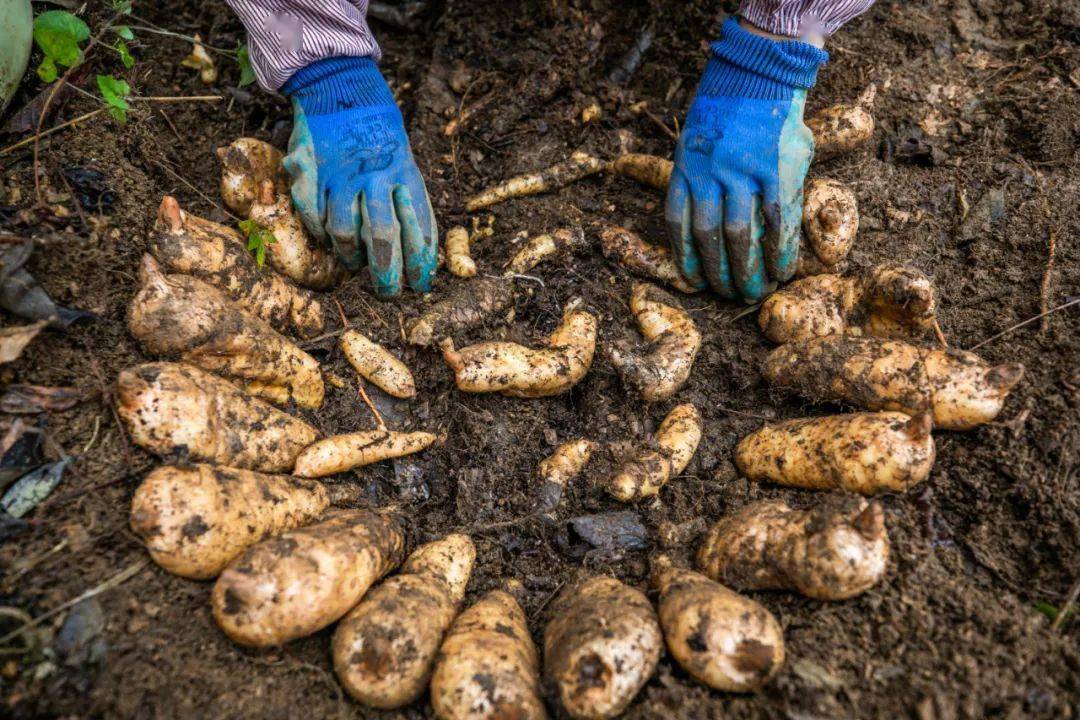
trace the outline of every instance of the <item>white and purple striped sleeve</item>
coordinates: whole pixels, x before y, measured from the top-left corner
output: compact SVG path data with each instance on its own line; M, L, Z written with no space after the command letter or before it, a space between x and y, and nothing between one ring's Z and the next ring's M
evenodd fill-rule
M251 62L260 85L269 90L277 90L298 70L320 59L342 56L379 58L381 53L366 20L368 0L226 0L246 27Z
M812 35L830 36L845 23L869 9L875 0L742 0L738 14L753 25L773 34L796 38Z

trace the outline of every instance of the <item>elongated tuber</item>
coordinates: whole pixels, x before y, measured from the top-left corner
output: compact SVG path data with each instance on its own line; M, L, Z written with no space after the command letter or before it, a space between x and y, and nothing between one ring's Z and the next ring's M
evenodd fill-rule
M562 444L548 457L539 463L538 474L541 480L539 509L543 512L549 512L558 506L568 482L579 474L590 459L598 446L595 442L585 439L576 439Z
M273 537L247 549L222 572L212 589L211 604L214 618L226 635L242 645L261 647L276 646L314 633L339 619L359 602L371 585L399 564L404 553L404 536L400 521L392 515L360 509L336 511L325 521Z
M740 471L751 480L767 480L784 485L809 489L840 490L868 495L886 491L903 492L928 477L935 459L935 447L931 432L933 420L929 412L913 417L900 412L857 413L793 420L767 426L744 438L736 447L735 460Z
M661 191L667 190L674 165L673 161L656 156L634 153L627 153L616 158L611 164L611 170L617 173L635 180L643 184Z
M457 287L450 296L433 304L428 310L407 326L407 341L413 345L427 346L445 337L482 324L491 317L510 308L514 301L514 290L511 281L500 277L482 277Z
M366 705L382 709L394 709L418 700L427 687L443 637L456 616L472 571L476 553L472 540L467 535L455 534L419 547L406 560L399 573L372 589L356 607L337 625L332 644L334 668L338 678L351 696Z
M833 497L807 510L792 510L785 502L769 501L754 503L719 521L709 530L697 554L698 565L710 578L740 590L793 590L809 597L822 600L842 600L861 594L877 583L884 576L889 556L889 542L884 523L884 512L878 503L850 497Z
M814 401L846 403L869 410L897 410L913 416L932 411L935 427L952 430L965 430L993 420L1001 410L1007 396L1023 376L1023 364L1012 363L990 366L973 353L955 350L939 350L920 347L897 341L837 335L779 346L768 355L762 373L771 384L792 388Z
M247 394L229 382L191 366L172 363L148 363L124 370L117 377L117 410L134 442L149 451L162 456L266 472L286 472L291 470L300 451L316 440L317 433L313 427Z
M701 344L701 336L692 318L671 298L654 286L646 283L634 283L629 306L648 345L642 354L632 348L616 345L609 350L609 358L626 383L634 388L649 402L665 399L675 394L687 381Z
M550 167L543 171L516 176L483 191L467 200L466 206L467 212L474 212L509 199L539 194L555 190L604 170L607 164L602 160L581 151L573 152L569 159Z
M566 392L584 377L592 363L596 343L597 323L595 316L577 308L577 303L571 300L564 311L562 322L548 337L545 348L536 349L510 342L486 342L455 350L452 340L446 339L440 344L444 359L454 372L457 386L461 391L476 393L497 392L516 397L545 397Z
M142 539L155 562L169 572L192 579L213 579L242 551L267 537L307 524L316 518L333 502L352 498L344 486L328 486L318 482L281 475L271 475L245 470L199 464L189 467L162 466L148 474L133 495L130 519L131 528Z
M235 230L184 212L174 198L167 196L162 200L150 245L151 252L159 263L170 271L194 276L217 287L242 306L244 310L264 320L281 332L292 330L302 337L313 337L324 330L323 307L310 291L299 288L276 273L262 271L246 248L243 239Z
M141 288L133 299L128 311L128 328L150 353L185 362L238 381L251 393L280 404L293 400L301 407L314 408L321 406L324 396L324 386L318 362L260 319L246 313L215 287L187 275L163 275L152 257L145 254L140 269Z
M663 640L656 613L645 594L610 577L597 576L571 586L562 592L550 608L551 619L544 631L544 669L547 680L554 688L564 709L575 720L599 720L616 717L623 712L655 671L663 646Z
M549 235L545 234L533 237L517 252L507 265L504 276L510 276L524 274L529 272L543 261L563 254L580 247L584 244L584 234L581 228L561 229Z
M766 608L699 573L675 567L665 555L653 560L652 582L658 593L658 614L668 649L677 662L696 680L717 690L732 692L751 692L761 689L778 671L786 658L780 624Z
M470 255L469 241L470 237L467 229L460 226L454 226L446 234L444 244L447 266L450 272L457 277L467 278L476 275L477 269L475 263Z
M360 333L352 329L344 331L340 339L340 345L347 360L361 376L392 396L399 398L410 398L416 395L415 381L408 367L384 348Z
M299 216L295 213L290 196L286 193L278 192L272 180L265 180L259 185L255 199L249 211L250 219L262 228L272 233L276 240L267 246L267 258L271 267L303 287L318 290L330 289L346 276L330 250L309 236Z
M801 277L843 270L858 231L859 223L857 200L852 190L838 181L829 179L813 179L805 183L803 213L803 234L796 276Z
M871 84L853 104L838 104L827 108L807 119L806 124L813 134L815 145L815 160L824 160L852 150L870 140L874 132L875 122L870 112L873 106L877 90L876 85Z
M606 258L620 264L633 274L656 280L670 285L680 292L695 293L701 290L685 280L679 271L670 248L666 245L652 245L645 242L639 235L621 227L611 226L601 231L600 236L601 248Z
M847 332L890 338L919 340L933 327L936 309L935 293L930 280L918 270L893 263L887 263L849 277L825 274L797 280L766 298L759 313L758 324L767 337L777 343L797 341Z
M607 482L606 490L615 498L624 502L631 502L656 495L669 479L681 473L687 466L695 453L702 435L701 416L692 404L684 404L675 407L665 418L654 435L651 444L623 463L616 475Z
M328 437L312 444L303 450L296 459L294 474L300 477L319 478L389 459L398 458L421 451L433 443L437 436L426 432L400 432L383 429L377 429Z
M458 616L451 627L441 647L431 681L431 703L438 720L546 720L547 714L540 694L539 657L529 632L524 612L514 597L504 590L495 590L488 593Z
M272 180L279 192L287 192L288 185L282 165L283 154L268 143L252 138L242 137L227 146L219 147L216 152L222 167L220 193L227 207L242 217L247 217L255 199L259 185L266 180Z

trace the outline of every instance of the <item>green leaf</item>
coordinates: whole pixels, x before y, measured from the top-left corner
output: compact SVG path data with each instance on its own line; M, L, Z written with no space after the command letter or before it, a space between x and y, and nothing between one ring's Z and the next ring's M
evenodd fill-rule
M55 64L69 67L80 62L82 57L81 43L89 39L90 31L85 22L69 12L57 10L43 12L35 19L33 33L35 42L45 55Z
M118 53L125 68L129 69L133 67L135 63L135 59L132 55L126 43L121 40L117 44L115 48Z
M242 87L252 84L257 79L251 63L250 58L249 50L246 44L242 44L237 49L237 60L240 66L241 74L239 86Z
M270 231L257 224L254 220L248 219L239 222L237 227L243 232L247 239L247 250L253 251L256 262L260 268L265 264L266 247L277 242L276 236Z
M50 83L54 81L58 78L58 70L54 61L50 57L46 55L38 67L36 71L40 79L46 83Z
M126 41L130 41L134 40L134 34L130 27L121 25L122 26L117 26L113 29L119 37Z
M130 14L132 11L132 0L112 0L112 5L115 12L126 14ZM128 40L132 38L124 38Z
M126 122L129 105L126 99L131 93L130 87L126 81L110 76L97 75L97 83L103 99L109 107L109 112L116 120L122 124Z
M1052 621L1056 619L1059 613L1059 609L1053 605L1045 602L1038 602L1033 606L1036 611L1048 617Z

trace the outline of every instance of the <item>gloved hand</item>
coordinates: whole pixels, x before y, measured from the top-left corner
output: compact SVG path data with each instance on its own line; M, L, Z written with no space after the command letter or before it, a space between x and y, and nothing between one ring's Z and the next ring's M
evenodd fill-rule
M320 60L296 72L281 90L293 101L294 125L284 166L292 178L292 199L308 230L318 238L332 243L341 262L352 271L367 262L376 293L381 297L393 297L401 292L403 270L409 286L417 292L429 292L437 263L437 228L424 182L415 163L400 112L374 61L369 58L342 57Z
M815 46L794 40L777 41L748 32L732 17L723 26L721 39L711 44L712 56L700 83L678 143L666 203L666 218L673 249L684 277L704 290L707 282L720 296L755 301L768 293L773 282L788 280L795 271L798 255L804 181L813 152L813 136L802 121L806 91L814 84L818 67L828 60L828 54Z

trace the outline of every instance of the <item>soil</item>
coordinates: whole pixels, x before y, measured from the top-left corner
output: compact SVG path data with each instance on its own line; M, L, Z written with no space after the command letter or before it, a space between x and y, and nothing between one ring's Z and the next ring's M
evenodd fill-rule
M708 691L667 658L627 713L627 718L1068 718L1080 715L1080 612L1053 628L1050 620L1080 576L1080 314L1074 306L1014 330L978 350L988 361L1023 361L1028 373L997 421L966 433L937 432L938 459L930 480L909 493L882 497L893 550L886 580L853 601L824 603L784 593L754 593L783 623L788 662L760 694L739 696ZM585 568L646 587L648 555L662 548L686 562L702 525L752 501L776 497L804 507L821 497L739 479L731 461L734 444L764 421L833 411L767 387L757 371L769 345L744 307L703 295L682 297L705 336L690 384L670 401L649 406L626 389L603 357L571 393L541 401L461 394L437 353L404 345L398 327L431 301L411 294L392 304L375 301L361 277L335 291L352 324L397 351L417 375L418 398L401 407L400 427L434 429L446 438L417 458L410 483L397 482L389 464L338 478L364 486L368 503L406 502L413 543L459 530L473 531L480 553L468 600L514 576L522 581L532 631L539 638L552 596ZM879 84L874 144L810 169L852 185L863 217L855 262L905 261L930 274L939 292L941 326L951 346L967 348L1040 313L1051 237L1057 245L1044 303L1052 308L1080 294L1080 6L1070 0L882 1L836 35L809 110L856 97L871 81ZM216 147L247 134L285 146L291 115L286 101L238 83L238 67L223 59L221 81L209 89L178 62L189 52L184 40L137 31L136 66L125 74L137 94L149 96L224 94L224 103L135 103L123 128L103 115L43 141L39 168L48 206L34 211L33 160L28 149L0 156L0 229L38 242L29 268L58 302L97 313L98 320L40 336L19 360L0 369L3 382L77 386L88 400L44 419L51 438L77 458L58 489L33 513L31 529L0 546L0 603L40 617L148 557L126 522L131 493L156 459L129 444L112 415L108 385L122 368L148 360L125 329L125 314L157 206L166 193L196 214L228 222L217 203ZM374 24L385 53L382 65L397 94L442 227L465 221L464 197L505 176L554 164L580 147L610 157L621 145L670 157L669 129L677 128L724 15L714 1L528 0L512 3L449 1L437 7L420 33ZM398 713L372 713L344 697L331 672L328 630L271 652L247 651L226 640L209 615L209 584L173 577L151 564L83 606L94 652L59 652L54 641L69 612L56 612L31 635L38 647L0 657L1 714L11 717L193 718L428 717L426 701ZM456 337L459 345L481 338L535 339L552 328L569 298L578 297L601 318L602 343L629 333L629 276L603 259L596 246L597 221L616 221L661 240L663 195L620 178L593 177L558 193L496 205L494 235L474 248L480 272L495 273L514 251L516 235L581 225L593 243L591 249L536 271L541 282L521 280L513 318ZM559 441L578 436L619 443L648 434L674 403L693 401L705 417L706 435L692 465L654 500L633 508L650 531L647 550L592 548L566 528L569 517L621 508L592 485L613 463L605 453L568 492L555 522L507 522L531 513L536 497L535 467ZM220 0L135 4L150 22L229 48L242 40L242 27ZM372 427L348 366L330 340L312 349L327 370L347 379L320 411L301 413L326 433ZM116 202L103 211L77 209L62 179L71 168L99 169ZM623 89L607 83L610 66L652 21L657 35L639 70ZM93 51L89 76L121 70L113 53ZM94 109L93 101L75 95L49 124ZM453 139L442 130L463 106L476 108ZM31 72L14 109L42 88ZM465 282L442 273L433 299ZM602 119L583 126L580 111L596 101ZM108 16L95 7L90 24L97 28ZM644 100L655 119L630 109Z

